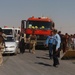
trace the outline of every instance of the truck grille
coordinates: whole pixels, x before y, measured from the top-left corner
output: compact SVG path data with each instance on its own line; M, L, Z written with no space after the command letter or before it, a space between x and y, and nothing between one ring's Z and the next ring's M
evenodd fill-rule
M37 35L37 40L46 40L47 38L47 36L43 35Z

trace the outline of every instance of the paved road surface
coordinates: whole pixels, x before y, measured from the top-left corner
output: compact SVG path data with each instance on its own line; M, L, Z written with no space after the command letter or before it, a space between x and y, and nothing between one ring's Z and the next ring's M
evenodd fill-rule
M60 58L60 66L59 64L58 68L53 67L52 64L53 63L52 60L49 59L48 55L48 51L46 50L47 51L43 50L36 50L36 54L29 53L27 49L26 51L27 52L23 54L19 54L15 56L4 56L4 62L2 66L0 66L0 75L75 75L75 60L61 60Z

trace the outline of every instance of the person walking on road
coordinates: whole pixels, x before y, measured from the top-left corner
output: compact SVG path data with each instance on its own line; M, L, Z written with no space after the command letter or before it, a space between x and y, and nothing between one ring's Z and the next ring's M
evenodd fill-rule
M51 60L53 57L53 34L51 33L52 34L47 37L49 38L47 38L45 43L46 47L49 47L49 56Z
M54 31L53 29L53 35L54 33L53 39L54 37L53 44L53 66L56 67L57 67L58 64L59 66L59 60L58 60L60 49L59 51L61 40L61 39L58 33L57 32L56 28Z

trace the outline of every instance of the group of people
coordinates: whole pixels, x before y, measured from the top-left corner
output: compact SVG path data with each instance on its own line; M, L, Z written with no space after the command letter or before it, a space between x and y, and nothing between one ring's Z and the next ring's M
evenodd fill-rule
M61 43L61 37L59 33L58 33L56 29L53 29L51 33L46 40L45 45L47 47L49 47L49 55L50 59L53 59L53 66L56 67L57 67L58 63L59 65L59 61L58 57L60 57L60 53ZM34 34L34 30L32 33L28 38L27 40L26 38L26 34L22 34L21 32L19 46L20 50L20 54L21 52L23 54L25 51L26 44L28 39L29 43L29 52L33 52L31 53L35 54L35 47L37 39L36 35Z
M45 44L45 47L49 47L49 55L50 59L53 59L53 66L56 67L57 67L58 64L59 66L59 59L58 59L60 56L60 52L62 48L63 52L63 53L67 51L65 50L69 50L67 49L72 48L74 51L75 47L75 34L73 35L68 35L68 33L65 33L65 35L60 33L62 32L60 30L58 33L56 29L54 29L50 32L52 33L47 37ZM29 53L30 52L34 54L35 54L35 48L37 40L37 36L33 33L35 32L33 30L32 33L28 38L26 38L26 34L20 33L20 32L17 34L15 35L17 36L16 39L18 39L19 43L20 54L21 52L23 54L25 51L25 47L26 49L27 44L26 44L28 40L29 46L28 44L29 49ZM1 66L3 62L2 51L5 47L4 39L5 35L3 33L2 28L0 28L0 64Z
M59 34L61 35L61 44L63 52L64 53L68 50L75 50L75 34L70 34L70 35L67 33L63 34Z
M58 31L54 29L52 32L52 34L50 34L46 40L45 45L47 47L49 47L49 56L51 60L53 57L53 66L57 67L55 66L59 64L59 60L57 59L60 57L60 53L61 49L64 54L67 50L75 50L75 34L69 34L71 35L67 34L69 33L61 34L61 31L57 32Z
M61 43L61 35L59 31L59 34L55 28L54 28L54 24L52 30L51 36L50 34L46 40L45 45L47 47L49 47L49 56L51 60L53 57L53 66L56 67L59 63L58 57L60 57ZM34 34L34 30L32 33L28 38L29 39L26 39L26 35L24 33L22 38L21 36L20 44L21 42L20 46L21 48L20 49L20 53L22 50L22 54L25 50L25 46L23 45L27 45L24 43L28 41L27 40L29 41L29 52L31 52L35 54L35 47L37 39L36 35ZM24 44L22 44L22 43L23 43ZM22 48L21 46L22 45Z
M25 49L28 45L29 47L29 52L35 54L35 49L36 41L37 39L35 33L34 35L34 30L31 35L27 38L26 39L26 34L22 34L21 32L19 43L20 53L24 54L23 53L25 52ZM28 42L28 43L27 44L27 42Z
M23 54L25 51L25 47L27 46L26 41L27 43L26 34L20 33L20 31L17 35L16 33L16 39L14 36L15 39L19 41L19 45L18 45L20 50L20 54L21 52ZM2 28L0 26L0 67L3 63L3 58L2 53L3 55L3 50L6 46L5 45L4 39L5 35L3 32ZM28 37L29 45L29 52L33 53L34 55L35 53L35 49L36 39L36 35L34 34L34 30L31 35Z
M53 31L52 29L51 36L50 34L46 40L45 45L47 47L49 47L49 55L50 59L53 59L53 66L56 67L59 63L58 57L60 56L60 52L61 42L61 38L59 34L58 34L56 29L54 29ZM21 52L23 54L25 51L26 44L28 39L29 43L29 52L33 52L31 53L35 54L35 47L37 38L35 34L34 35L34 30L32 33L28 38L27 40L26 38L26 34L22 34L22 33L18 35L19 41L20 54ZM4 44L4 40L3 35L2 28L0 28L0 66L2 64L3 60L2 55L2 51L1 53L2 49L6 46L2 44Z

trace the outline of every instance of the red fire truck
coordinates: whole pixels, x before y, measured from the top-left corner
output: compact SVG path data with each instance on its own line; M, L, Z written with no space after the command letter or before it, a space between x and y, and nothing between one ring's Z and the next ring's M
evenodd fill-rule
M37 18L33 16L31 17L26 20L22 20L21 23L21 33L25 33L26 34L26 38L28 38L31 33L32 35L33 30L34 32L34 33L37 37L37 45L35 46L40 46L38 47L43 46L44 46L44 43L47 37L47 36L51 34L52 28L54 28L55 24L54 26L54 23L50 18L46 17L39 17Z

